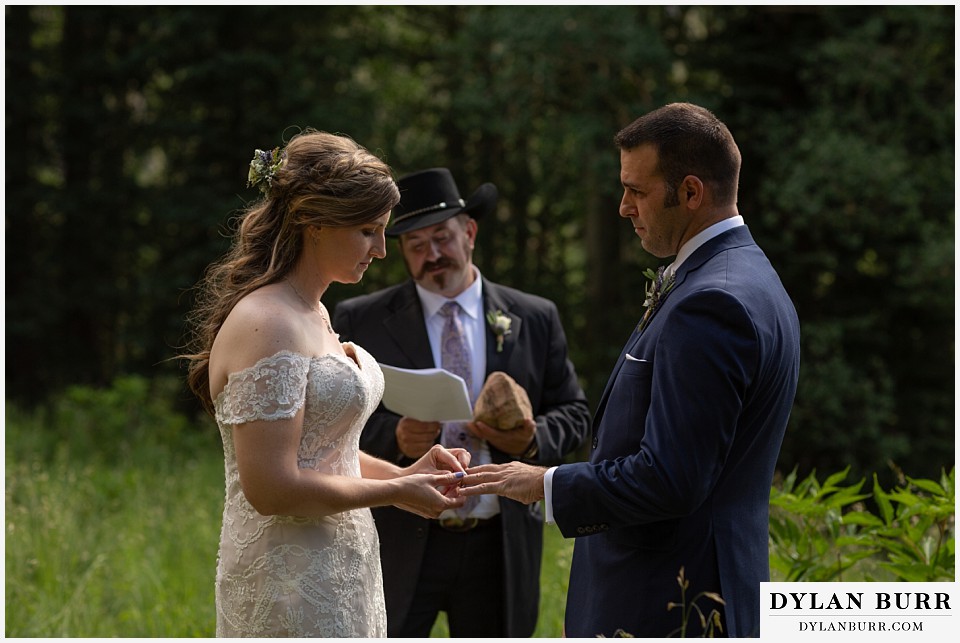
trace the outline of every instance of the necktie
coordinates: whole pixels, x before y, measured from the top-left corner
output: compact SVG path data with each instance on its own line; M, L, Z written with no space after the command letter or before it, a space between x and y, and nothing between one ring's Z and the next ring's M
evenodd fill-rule
M464 328L459 316L462 309L456 301L449 301L442 306L439 313L445 320L441 336L441 368L461 377L465 382L471 401L473 401L471 356L466 340ZM441 443L446 448L461 447L469 450L474 461L480 448L479 441L467 430L465 422L444 422ZM470 496L462 508L454 510L461 519L465 519L467 515L479 501L478 496Z

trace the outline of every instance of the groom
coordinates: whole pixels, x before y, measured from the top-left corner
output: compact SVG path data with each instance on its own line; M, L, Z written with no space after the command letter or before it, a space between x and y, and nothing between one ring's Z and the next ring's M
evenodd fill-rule
M619 630L636 637L674 636L684 624L687 636L759 637L759 583L768 580L768 498L775 466L796 390L799 366L799 323L795 310L774 269L755 242L736 209L740 154L729 129L707 110L690 104L671 104L643 116L618 133L623 193L619 215L629 220L646 251L659 258L675 257L648 288L645 315L628 339L610 377L595 414L590 461L547 469L519 463L473 467L463 482L465 494L497 493L526 503L545 498L547 520L554 520L565 537L576 537L566 608L565 633L568 637L612 636ZM705 629L696 616L682 624L680 603L694 603L709 618ZM689 585L682 594L677 577L682 573Z

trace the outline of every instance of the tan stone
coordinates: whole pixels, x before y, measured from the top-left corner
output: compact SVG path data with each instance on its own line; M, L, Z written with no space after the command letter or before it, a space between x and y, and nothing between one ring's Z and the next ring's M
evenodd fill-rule
M496 371L489 375L480 393L474 406L474 419L501 430L511 430L519 427L525 419L533 419L532 405L526 392L519 384L504 372Z

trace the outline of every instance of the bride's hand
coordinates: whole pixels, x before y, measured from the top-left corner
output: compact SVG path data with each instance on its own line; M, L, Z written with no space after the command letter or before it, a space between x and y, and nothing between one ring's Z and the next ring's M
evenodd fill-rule
M419 459L404 470L404 475L417 473L464 472L470 463L470 454L466 449L460 448L447 449L440 445L434 445Z
M459 496L458 488L459 480L465 474L461 472L454 473L447 472L443 473L412 473L397 479L400 484L404 486L402 493L404 500L396 503L397 507L429 519L437 518L444 510L462 507L467 498Z
M459 448L446 449L440 445L435 445L418 460L404 470L404 475L411 475L421 473L435 474L449 472L465 474L465 468L469 466L471 457L467 449ZM445 484L437 489L446 497L454 498L458 497L459 479L452 484Z

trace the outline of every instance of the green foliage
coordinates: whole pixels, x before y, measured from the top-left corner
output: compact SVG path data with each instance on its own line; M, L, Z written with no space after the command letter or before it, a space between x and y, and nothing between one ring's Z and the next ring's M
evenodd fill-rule
M182 383L172 378L158 378L151 380L136 375L118 376L107 389L77 385L68 387L46 406L26 411L7 403L7 418L14 427L23 427L12 441L8 432L7 454L17 459L31 453L45 460L54 460L68 450L72 457L94 464L113 463L128 459L147 450L153 457L160 455L172 457L175 453L192 448L207 448L219 439L215 431L198 432L193 421L176 410L173 403L182 392Z
M556 525L546 525L545 530L540 585L541 596L540 601L540 611L536 629L533 636L537 638L557 638L562 637L570 570L575 540L564 538Z
M771 574L774 579L790 582L845 581L856 580L953 581L955 572L955 470L942 474L939 481L907 478L890 491L884 491L875 474L872 494L863 492L864 481L842 486L849 472L849 468L829 476L821 485L813 473L798 483L795 470L771 490L770 537ZM869 511L867 499L875 502L876 512Z
M953 184L954 148L936 141L954 141L954 87L942 79L954 77L953 45L954 21L952 8L882 7L864 14L847 7L807 13L802 20L819 34L794 41L777 84L782 92L776 111L764 103L746 107L755 117L744 154L745 180L757 187L743 191L742 207L797 304L802 330L801 380L780 466L836 470L851 462L855 476L878 470L885 484L892 484L888 460L930 476L952 465L954 427L952 386L954 367L954 205ZM742 20L757 18L749 11Z
M136 376L118 378L109 389L74 386L54 398L50 411L25 411L13 404L6 404L6 636L16 637L211 637L214 633L214 577L223 499L223 458L217 432L209 419L199 420L199 428L172 408L177 383L167 380L151 383ZM561 635L573 540L564 539L556 527L547 526L541 581L541 616L534 636L556 638ZM446 622L441 618L434 629L435 636L446 636Z
M74 386L54 398L48 410L25 411L11 402L6 404L5 459L6 633L7 637L209 637L214 633L214 576L223 498L223 459L218 435L210 419L190 422L170 404L179 388L169 380L151 382L131 376L119 378L107 389ZM864 482L844 484L849 470L831 475L821 484L813 474L798 482L795 471L771 489L770 556L773 579L790 581L863 580L941 581L954 579L955 529L955 475L953 469L936 480L905 478L894 489L884 490L875 477L872 495L864 491ZM573 543L554 526L546 526L541 579L541 611L534 637L561 637ZM714 621L707 607L714 596L686 597L682 574L680 612L709 628ZM447 636L446 622L440 618L432 636ZM868 500L875 503L876 512L867 511Z
M7 403L5 467L5 622L7 637L211 637L214 631L213 579L223 497L223 466L215 431L185 431L184 419L164 406L169 396L151 394L151 387L137 378L120 378L110 390L73 389L59 397L50 414L26 413Z
M489 180L501 191L497 211L480 224L476 256L484 275L556 300L574 361L590 401L596 403L620 348L643 313L643 270L657 266L617 214L620 190L614 132L647 110L677 99L702 103L730 125L744 156L738 207L797 305L802 327L802 367L796 405L781 453L781 470L838 470L849 464L857 477L877 471L883 486L891 483L888 460L923 477L935 477L954 451L954 82L954 10L948 6L177 6L6 6L7 144L18 160L7 167L7 393L24 406L45 406L49 397L75 384L106 386L121 373L174 376L193 287L208 264L224 252L235 213L258 193L245 185L251 152L282 145L297 128L308 126L348 134L383 156L398 174L433 166L450 167L464 193ZM403 280L405 268L393 245L358 285L334 285L326 304ZM195 411L185 395L177 405Z
M878 564L901 581L930 581L953 580L955 572L955 468L949 474L943 473L939 481L907 478L905 484L899 485L891 492L884 491L874 475L874 496L882 520L879 524L871 522L865 526L873 531L886 559Z

